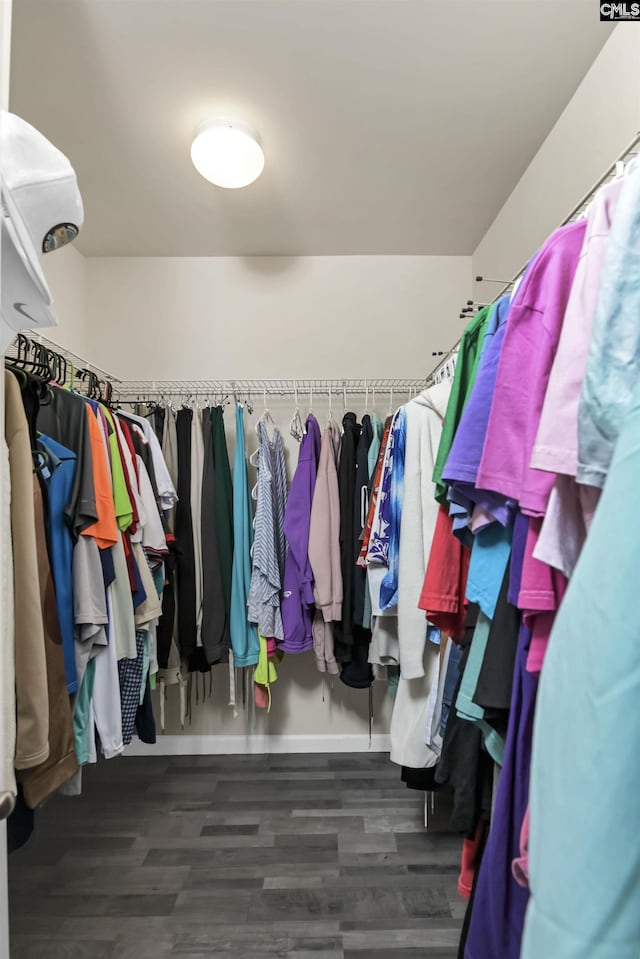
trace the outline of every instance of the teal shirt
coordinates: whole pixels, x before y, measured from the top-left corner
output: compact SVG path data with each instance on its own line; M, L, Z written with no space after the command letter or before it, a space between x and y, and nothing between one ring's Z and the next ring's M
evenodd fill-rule
M637 959L640 954L640 638L638 634L637 598L640 563L640 533L635 509L640 471L640 390L637 386L616 447L607 480L590 531L552 630L538 691L531 776L529 861L531 897L525 928L521 959Z
M250 553L253 540L253 521L247 468L243 408L239 403L236 407L236 443L233 478L233 520L234 544L232 574L230 627L231 641L235 664L240 667L259 664L260 646L256 627L249 623L247 606L251 577L251 566Z

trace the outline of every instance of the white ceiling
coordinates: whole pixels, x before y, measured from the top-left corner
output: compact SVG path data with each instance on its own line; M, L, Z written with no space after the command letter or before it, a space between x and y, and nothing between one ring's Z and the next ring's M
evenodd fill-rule
M76 168L86 206L86 223L79 246L86 255L471 254L610 34L591 0L161 0L13 0L12 109L37 126L70 156ZM201 118L232 113L253 122L261 131L267 164L261 180L243 191L224 191L207 184L191 166L189 150L193 132Z

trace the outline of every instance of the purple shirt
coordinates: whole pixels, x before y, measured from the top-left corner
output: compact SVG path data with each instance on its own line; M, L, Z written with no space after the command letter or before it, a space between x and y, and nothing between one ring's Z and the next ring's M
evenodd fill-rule
M321 432L316 418L310 414L306 422L306 432L301 442L298 463L292 482L285 513L284 528L288 546L285 561L281 602L281 609L284 637L279 647L289 653L302 652L313 647L312 626L314 605L313 576L308 557L309 534L311 508L316 480L321 441Z
M517 607L520 592L525 552L529 527L529 518L518 511L515 517L510 570L510 578L508 594L508 602Z
M586 220L581 220L556 230L539 252L522 282L510 310L502 348L482 458L476 480L478 486L518 501L523 512L536 516L544 515L554 479L553 475L530 469L530 461L550 373L586 230Z
M465 951L465 959L519 959L525 914L530 891L519 886L512 874L512 861L520 855L520 835L528 803L533 724L538 679L525 670L531 635L527 627L522 625L519 636L504 763L501 771L492 823L479 871Z

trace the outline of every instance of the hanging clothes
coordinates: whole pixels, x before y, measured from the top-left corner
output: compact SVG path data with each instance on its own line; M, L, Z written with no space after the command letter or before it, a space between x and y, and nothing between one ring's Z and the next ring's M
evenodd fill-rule
M313 590L316 609L313 624L313 643L318 671L336 674L340 671L335 656L333 624L341 620L343 593L340 542L340 505L337 466L340 444L340 430L337 423L330 420L322 436L317 473L310 513L308 554L313 580Z
M340 513L340 548L343 594L341 619L334 624L334 641L336 660L342 664L350 661L353 642L353 614L354 592L353 558L355 467L357 445L360 428L354 413L345 413L342 424L343 431L338 468L338 478Z
M372 420L369 414L365 414L362 419L361 431L356 452L356 471L354 501L354 522L356 555L353 561L356 565L354 583L354 624L364 626L366 582L366 571L356 563L360 552L362 533L366 524L367 514L370 476L369 465L369 452L373 443L374 435Z
M259 446L254 463L257 467L258 479L255 492L256 504L251 580L248 601L248 614L250 622L256 624L259 635L281 641L284 637L280 601L286 544L284 538L284 513L287 493L282 440L279 430L273 429L273 441L269 437L265 418L260 418L256 428L259 440Z
M388 497L383 498L380 509L380 522L388 524L387 570L380 584L380 607L384 610L398 605L400 537L403 508L407 419L405 407L401 407L397 412L393 426L393 457L391 467L391 479Z
M467 399L474 382L481 353L485 329L490 310L488 306L479 311L465 330L462 336L448 403L443 424L442 434L432 478L436 488L436 500L443 505L447 503L447 488L442 479L442 473L461 416Z
M197 636L196 589L196 569L194 553L193 526L191 508L191 472L192 456L191 452L193 411L189 409L180 409L176 417L176 425L178 464L178 499L175 516L175 532L177 559L177 583L179 598L177 606L178 614L178 639L181 656L184 661L190 662L195 653Z
M89 429L84 404L78 401L78 397L63 389L52 389L50 401L39 408L37 423L38 430L53 438L76 453L77 464L71 496L65 510L65 515L75 536L98 521L98 515L96 505Z
M482 457L477 476L477 485L519 502L522 511L533 516L544 515L551 487L550 475L533 470L529 466L544 397L564 315L578 264L586 229L586 221L581 220L555 231L536 256L511 303ZM539 343L539 349L532 351L531 342Z
M202 503L204 460L204 443L200 409L192 410L191 426L191 440L190 499L192 530L194 563L196 639L196 649L191 658L190 667L192 671L205 671L209 668L203 648L202 633L203 599L203 553L202 530Z
M640 541L623 505L634 500L640 463L640 404L637 392L619 438L602 497L579 561L555 621L541 679L536 713L532 772L529 855L531 897L522 947L522 959L535 959L544 953L563 959L575 956L602 955L630 959L640 952L637 907L640 875L637 842L640 808L637 801L639 722L638 703L638 647L635 622L635 597ZM616 639L609 655L603 648L603 636ZM609 561L611 544L615 544L615 562ZM599 815L594 815L594 796L598 801Z
M600 488L604 485L615 444L631 405L638 376L640 345L637 320L639 304L638 273L640 268L640 165L635 159L627 170L610 230L601 270L599 287L585 374L580 396L578 416L578 458L577 479L579 483Z
M244 429L244 410L242 404L236 404L236 442L233 481L234 546L232 580L230 631L235 664L240 667L258 664L260 648L256 627L248 621L247 607L251 580L251 568L250 553L253 540L253 530L246 458L246 449Z
M314 604L313 575L309 557L311 516L321 444L320 425L311 413L305 422L305 432L301 442L297 467L292 482L285 514L284 527L288 548L285 560L281 604L283 628L283 640L279 647L286 652L302 652L313 647L313 633L312 626L315 609Z
M0 818L5 819L13 812L16 803L17 787L15 772L16 742L16 670L14 591L14 564L11 534L11 498L9 494L11 487L11 479L7 441L3 433L0 455L0 487L2 494L0 505L2 512L0 519L0 559L2 566L1 600L2 604L2 630L0 634L0 676L2 703L0 714L0 742L2 746L0 773Z
M210 408L205 408L202 415L202 426L204 442L202 484L202 509L201 532L203 577L202 640L207 663L211 665L228 660L230 637L218 540L216 497L216 476L213 446L213 433Z
M341 681L348 686L359 689L369 687L373 681L374 675L368 660L371 630L362 625L365 605L366 573L357 563L360 550L361 536L366 520L366 512L369 480L368 461L369 448L373 438L373 430L370 415L364 414L356 447L353 504L353 534L351 564L351 574L353 578L353 606L352 645L350 662L343 664L341 672Z
M220 570L227 620L230 624L231 602L231 590L233 559L233 488L224 422L224 410L220 405L211 410L212 443L215 474L214 478L215 490L215 521Z
M67 688L70 695L76 693L78 686L75 659L74 618L74 606L72 582L73 542L71 531L64 519L64 509L71 494L76 466L76 454L42 434L38 440L38 449L44 453L45 467L40 470L47 488L49 508L46 515L48 543L55 588L55 595L63 647Z
M373 494L373 510L367 524L370 529L365 532L363 544L367 542L366 554L361 551L360 561L367 564L367 580L373 620L372 638L369 650L369 662L375 665L396 666L399 662L399 651L397 606L382 608L381 597L381 584L389 570L389 553L391 490L394 468L394 459L400 455L396 449L396 431L399 425L399 410L387 423L378 479Z
M418 604L436 524L438 506L434 498L433 469L441 437L443 420L451 387L450 382L444 381L426 390L402 409L406 425L403 460L402 508L399 533L398 568L398 647L400 676L391 723L391 760L399 765L415 769L434 765L439 755L439 742L435 738L435 729L439 724L446 671L446 662L441 662L440 638L433 629L428 640L428 623Z
M33 469L28 425L17 379L10 371L5 371L5 437L9 454L11 493L11 531L12 535L15 594L19 598L14 611L15 646L15 670L17 722L15 765L18 770L35 767L47 760L49 753L49 704L46 677L46 655L39 590L37 548L33 499Z
M76 758L71 706L67 688L62 640L57 612L54 587L46 544L43 502L39 481L34 474L33 481L33 494L40 601L44 631L44 645L46 661L46 677L48 697L48 756L42 763L20 771L19 778L26 804L33 809L41 805L76 774L79 768Z

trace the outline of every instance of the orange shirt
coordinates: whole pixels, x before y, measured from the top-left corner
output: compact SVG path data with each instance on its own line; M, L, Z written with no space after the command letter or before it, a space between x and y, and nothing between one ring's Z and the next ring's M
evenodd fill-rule
M118 538L118 528L116 520L112 486L110 472L100 426L93 411L90 406L86 404L86 410L89 426L89 433L93 466L93 474L98 521L81 534L94 537L98 546L103 549L114 545Z

